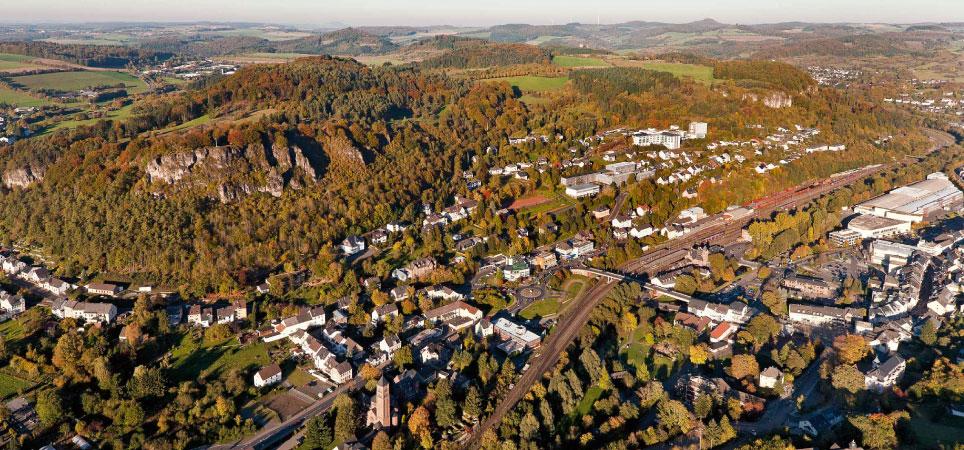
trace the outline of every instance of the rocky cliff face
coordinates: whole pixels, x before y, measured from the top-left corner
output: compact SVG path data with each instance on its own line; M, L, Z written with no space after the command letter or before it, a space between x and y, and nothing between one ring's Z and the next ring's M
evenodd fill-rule
M299 188L302 184L317 181L321 177L316 162L320 155L313 155L297 146L264 148L260 143L246 147L234 147L228 146L210 147L164 155L149 161L144 168L149 182L157 191L190 189L217 198L223 202L230 202L255 192L264 192L277 197L281 195L285 187Z
M762 101L765 106L776 109L791 107L792 105L792 97L788 94L779 91L777 92L773 92L763 96ZM760 95L751 92L743 94L742 100L755 102L760 101Z
M18 187L21 188L25 188L36 182L42 181L45 170L43 168L35 169L28 165L24 167L5 171L2 176L2 180L5 187L10 188Z

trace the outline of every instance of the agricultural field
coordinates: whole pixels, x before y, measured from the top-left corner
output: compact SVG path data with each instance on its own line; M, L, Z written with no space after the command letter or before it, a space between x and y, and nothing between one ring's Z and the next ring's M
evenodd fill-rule
M553 57L552 63L564 67L607 67L610 65L600 58L590 57L569 56L562 55Z
M208 342L205 338L200 342L195 342L190 335L185 335L178 346L171 351L171 366L175 379L184 380L211 375L216 376L232 369L239 369L243 370L262 366L271 363L267 350L267 345L260 341L244 345L239 344L236 339L230 338L215 342Z
M87 119L73 119L61 121L54 124L43 130L42 134L52 132L62 129L68 129L83 126L91 125L101 120L122 120L130 117L133 109L133 104L130 104L115 110L108 111L106 115L102 117L98 117Z
M95 86L116 85L120 83L124 84L129 93L134 94L147 91L147 84L136 77L123 72L101 71L72 71L13 77L12 81L31 90L49 89L63 91L75 91Z
M4 104L13 105L19 107L43 106L49 103L46 99L35 97L29 94L19 91L10 89L4 86L0 86L0 104Z
M642 62L633 66L646 69L667 72L671 73L676 76L682 78L690 78L696 81L709 84L716 80L713 76L713 68L708 66L693 64L662 62Z
M13 71L18 71L36 69L43 67L43 66L33 63L33 58L31 57L22 55L5 53L0 53L0 72Z
M483 80L489 82L495 82L502 81L507 82L511 85L518 88L522 91L544 92L557 90L562 88L568 80L568 77L561 76L559 77L548 77L525 75L527 76L521 76L498 78Z

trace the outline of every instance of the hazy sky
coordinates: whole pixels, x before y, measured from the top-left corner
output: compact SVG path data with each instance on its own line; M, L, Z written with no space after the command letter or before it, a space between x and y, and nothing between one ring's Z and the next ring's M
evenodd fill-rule
M785 21L840 22L887 22L964 21L964 0L623 0L295 0L0 0L0 21L7 22L204 21L244 21L312 25L320 25L336 22L352 25L489 25L503 23L557 24L575 21L586 23L615 23L633 20L679 22L711 18L728 23L761 23Z

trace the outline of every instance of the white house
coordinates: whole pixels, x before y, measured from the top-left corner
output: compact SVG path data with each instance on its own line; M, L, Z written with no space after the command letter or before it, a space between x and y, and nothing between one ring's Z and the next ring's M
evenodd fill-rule
M349 256L356 254L365 250L365 246L366 244L364 239L358 236L350 236L341 243L341 248L344 253Z
M777 368L772 365L761 372L759 376L759 386L762 388L775 388L778 384L782 384L784 380L784 374Z
M867 388L881 391L894 385L903 374L906 368L906 361L898 355L894 355L878 366L865 374L865 384Z
M282 370L278 364L271 364L260 369L254 376L254 383L255 387L260 388L266 386L275 384L281 381L282 377Z

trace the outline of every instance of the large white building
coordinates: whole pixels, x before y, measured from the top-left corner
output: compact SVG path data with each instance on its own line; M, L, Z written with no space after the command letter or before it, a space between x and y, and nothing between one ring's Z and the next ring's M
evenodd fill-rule
M683 138L683 135L678 131L673 130L669 131L664 130L646 129L633 134L633 144L638 146L661 145L671 150L680 149Z
M600 186L595 184L588 183L586 184L582 184L574 185L566 187L565 193L569 196L573 198L579 198L594 195L600 193Z
M876 240L870 243L870 251L871 261L873 264L886 265L890 268L904 266L918 247L884 240Z
M80 302L72 300L61 299L54 302L52 306L52 311L54 315L60 318L69 318L82 319L89 322L112 322L117 315L117 307L109 303L100 303Z
M857 213L873 215L908 222L921 222L929 214L960 202L964 199L964 194L941 172L929 174L925 180L895 189L888 193L859 204L854 208Z
M873 215L858 215L849 221L847 228L858 233L861 239L866 239L871 238L876 239L894 236L911 232L911 222Z

